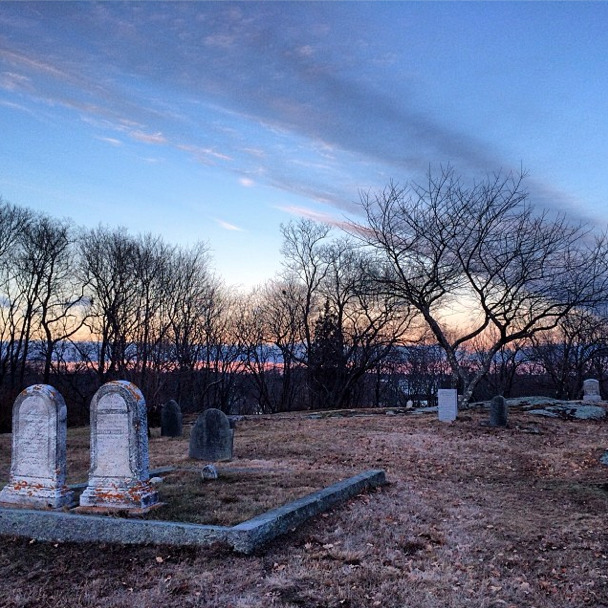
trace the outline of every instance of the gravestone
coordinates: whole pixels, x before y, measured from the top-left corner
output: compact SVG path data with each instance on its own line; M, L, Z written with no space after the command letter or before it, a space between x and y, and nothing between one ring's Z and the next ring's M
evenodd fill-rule
M508 411L507 402L503 396L496 396L491 400L490 407L490 421L489 423L491 427L507 427Z
M140 390L132 383L125 381L115 381L104 384L93 397L90 410L91 426L91 460L88 484L80 498L80 510L115 510L130 509L144 512L154 506L158 506L158 494L149 480L149 468L146 403Z
M189 457L201 460L212 461L232 460L234 431L227 416L220 409L210 408L199 415L191 431L189 447Z
M438 389L438 416L440 421L445 422L453 422L457 417L457 389Z
M218 479L218 472L215 466L211 464L206 464L203 468L201 472L201 476L203 481L214 480Z
M181 409L177 402L173 400L171 400L164 404L161 409L161 436L168 437L181 437L183 432L182 425L182 414Z
M73 495L66 483L66 429L67 409L63 398L59 392L51 386L39 384L27 388L19 394L13 406L12 417L12 456L9 482L0 493L0 502L22 507L59 509L73 504Z
M596 403L601 401L600 389L600 385L598 380L594 379L588 379L583 382L583 402L588 403Z

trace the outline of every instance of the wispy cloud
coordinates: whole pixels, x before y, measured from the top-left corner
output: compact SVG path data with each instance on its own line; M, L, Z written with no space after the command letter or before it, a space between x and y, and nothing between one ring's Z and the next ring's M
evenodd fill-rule
M425 172L430 163L450 162L463 171L483 172L506 166L499 147L466 129L460 128L428 109L417 93L423 81L413 69L399 71L399 78L384 79L404 51L376 44L364 29L345 37L335 36L335 26L363 23L377 8L358 3L355 14L336 3L292 4L288 9L277 3L93 3L58 11L52 3L36 3L35 10L26 3L9 3L4 19L14 13L20 19L11 21L11 36L0 37L0 88L14 95L10 101L22 105L25 99L69 109L101 132L97 139L119 146L122 138L153 146L168 146L188 154L199 163L233 171L242 186L264 184L351 214L358 194L353 183L376 188L388 177L402 179ZM575 204L539 179L533 186L537 192L571 207ZM377 74L362 74L358 64L367 63ZM239 230L235 225L217 222L228 230ZM76 35L65 37L66 27ZM91 39L86 46L77 41Z
M284 212L295 216L314 220L314 221L334 226L342 227L346 225L346 221L343 219L339 219L330 214L313 210L305 207L294 205L287 205L285 206L277 206L276 208Z
M215 220L218 225L224 229L230 231L244 232L245 230L244 229L233 224L217 218Z
M185 143L179 143L175 146L179 149L187 152L194 156L196 159L205 164L211 164L214 160L230 161L234 159L231 156L217 151L211 148L206 148L201 146Z
M152 133L147 133L140 131L132 131L128 133L130 137L136 140L144 143L153 144L166 144L167 140L165 136L160 132Z
M123 146L123 142L115 138L110 137L98 136L97 135L96 139L103 141L112 145L116 147Z

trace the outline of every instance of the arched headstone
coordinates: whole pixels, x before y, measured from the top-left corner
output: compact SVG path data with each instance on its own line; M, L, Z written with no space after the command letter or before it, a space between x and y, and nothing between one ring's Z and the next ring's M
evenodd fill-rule
M181 437L183 432L182 425L182 413L179 405L175 400L171 400L162 406L161 413L161 436L172 437Z
M596 403L601 401L600 388L600 382L596 379L588 379L583 382L583 402L588 403Z
M490 403L490 421L489 423L491 427L506 427L508 418L508 408L506 400L503 396L495 396Z
M191 431L189 447L189 457L201 460L214 461L231 460L233 453L233 440L234 432L226 415L220 409L210 408L199 415Z
M48 385L38 384L27 388L19 394L13 406L12 419L12 452L10 478L8 483L0 493L0 502L24 507L57 509L69 506L73 503L73 495L66 483L66 429L67 409L63 398L57 390Z
M80 499L80 508L125 509L134 509L145 510L158 504L158 495L153 486L149 481L149 465L146 403L140 390L132 383L125 381L115 381L104 384L93 397L90 410L91 424L91 460L88 484Z

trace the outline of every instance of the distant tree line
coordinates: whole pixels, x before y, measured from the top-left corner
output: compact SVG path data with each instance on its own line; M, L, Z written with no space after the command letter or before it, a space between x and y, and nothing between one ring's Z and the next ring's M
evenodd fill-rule
M8 430L13 399L25 386L37 382L50 383L65 395L72 422L86 422L90 397L102 383L114 379L130 379L141 388L152 411L172 397L186 410L197 411L213 406L228 412L268 413L301 409L390 406L432 403L438 387L458 387L463 407L472 400L524 392L576 399L586 376L606 380L608 365L608 263L606 235L531 206L521 176L497 175L476 183L463 180L448 168L420 183L390 184L382 191L361 194L365 221L344 223L344 231L304 219L282 226L282 272L246 294L231 290L214 274L206 245L182 247L166 243L159 235L133 235L120 228L80 229L71 223L0 201L0 428Z

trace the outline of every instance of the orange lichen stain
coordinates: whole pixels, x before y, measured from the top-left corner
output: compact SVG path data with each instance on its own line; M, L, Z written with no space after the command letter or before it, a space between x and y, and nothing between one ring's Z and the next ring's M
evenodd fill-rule
M125 387L131 394L136 403L140 402L142 400L142 396L140 391L139 390L134 384L130 383L128 383Z
M127 502L135 504L140 503L143 497L153 492L152 486L146 482L138 482L123 489L115 487L116 488L95 488L95 497L100 502Z

